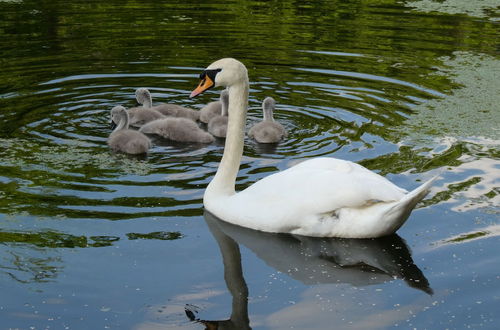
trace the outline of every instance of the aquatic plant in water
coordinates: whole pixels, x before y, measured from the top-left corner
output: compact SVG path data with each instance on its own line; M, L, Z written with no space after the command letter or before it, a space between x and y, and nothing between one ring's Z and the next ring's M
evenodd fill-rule
M448 14L466 14L470 16L480 17L484 18L488 17L492 20L499 20L490 16L487 11L498 12L499 4L498 0L478 0L474 1L466 0L447 0L443 1L421 0L419 1L412 1L406 2L406 6L412 7L416 10L423 12L436 12Z

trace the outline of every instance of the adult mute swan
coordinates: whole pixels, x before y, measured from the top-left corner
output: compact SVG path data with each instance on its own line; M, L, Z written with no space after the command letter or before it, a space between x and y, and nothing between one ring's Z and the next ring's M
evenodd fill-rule
M367 238L379 237L393 233L402 226L417 203L426 196L433 180L428 181L409 193L395 185L383 177L353 162L332 158L315 158L307 160L288 169L265 177L242 191L235 193L235 184L243 151L246 115L248 104L249 82L246 67L240 62L231 58L225 58L210 64L200 75L201 82L191 95L193 97L214 86L229 87L229 122L223 155L216 174L206 189L203 200L206 210L223 220L238 225L262 231L288 233L310 236L326 237Z
M276 143L282 140L288 134L282 125L274 120L273 115L273 111L275 107L275 100L271 97L266 97L262 103L263 115L263 121L256 124L249 130L248 135L255 140L260 143Z
M130 154L141 154L146 153L151 146L151 140L143 134L134 130L128 129L129 121L129 116L127 110L122 106L117 106L112 108L111 113L111 123L117 125L109 137L107 142L111 149L114 151L122 152Z

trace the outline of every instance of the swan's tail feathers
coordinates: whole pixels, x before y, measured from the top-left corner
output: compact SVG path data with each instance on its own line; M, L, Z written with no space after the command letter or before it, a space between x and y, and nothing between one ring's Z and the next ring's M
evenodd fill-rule
M395 220L393 223L394 229L393 227L394 232L400 228L404 223L418 202L420 202L429 192L432 185L439 176L436 176L421 185L407 194L386 212L387 218Z
M434 182L438 177L439 176L434 176L434 177L424 183L404 196L400 201L400 202L404 203L409 201L414 202L413 206L412 208L428 194L432 185Z

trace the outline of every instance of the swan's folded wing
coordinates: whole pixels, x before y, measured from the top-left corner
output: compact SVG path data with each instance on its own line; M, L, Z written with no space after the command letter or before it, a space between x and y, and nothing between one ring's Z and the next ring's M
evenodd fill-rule
M274 209L282 209L294 212L308 214L315 214L334 211L346 207L353 208L362 207L374 201L395 201L401 199L406 191L398 187L383 177L355 163L331 158L317 158L299 164L287 170L266 177L236 195L237 199L248 205L254 204Z

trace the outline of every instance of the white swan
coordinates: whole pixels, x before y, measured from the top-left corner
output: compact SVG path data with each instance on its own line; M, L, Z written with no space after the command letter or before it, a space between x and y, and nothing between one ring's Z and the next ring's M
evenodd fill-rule
M110 147L113 151L122 152L132 154L142 154L147 152L151 146L151 140L143 134L134 130L128 129L129 121L129 116L127 110L122 106L117 106L111 109L111 118L112 124L118 124L110 135L107 142Z
M266 97L262 103L263 115L263 121L256 124L249 130L248 135L255 140L260 143L276 143L282 140L288 134L282 125L274 120L273 115L273 111L275 107L275 100L271 97Z
M236 59L226 58L213 63L200 74L201 82L191 94L191 98L214 86L229 87L229 122L224 152L216 174L207 187L204 196L204 205L207 210L221 219L234 224L262 231L290 233L309 236L359 238L379 237L393 233L401 227L417 203L425 197L433 180L427 182L409 193L393 184L383 177L353 162L330 158L316 158L305 161L286 170L266 177L240 192L235 193L235 183L243 151L245 122L248 103L249 81L246 67Z
M210 102L203 107L199 110L200 115L199 120L204 123L208 124L211 119L216 116L220 115L222 111L223 102L222 97L223 95L221 91L220 99L217 101Z
M225 138L227 133L228 118L229 94L227 90L223 90L220 97L222 105L221 112L216 116L212 117L208 123L207 128L208 132L217 137L221 138Z
M168 117L178 117L187 118L195 121L199 119L199 111L198 111L178 105L174 104L169 104L163 103L153 106L152 97L150 91L146 88L140 88L136 90L136 98L138 102L148 109L159 112L161 114Z
M199 143L210 143L215 140L213 136L199 128L196 122L195 122L187 118L168 117L163 119L159 119L148 123L142 126L139 131L146 134L154 134L172 141Z

